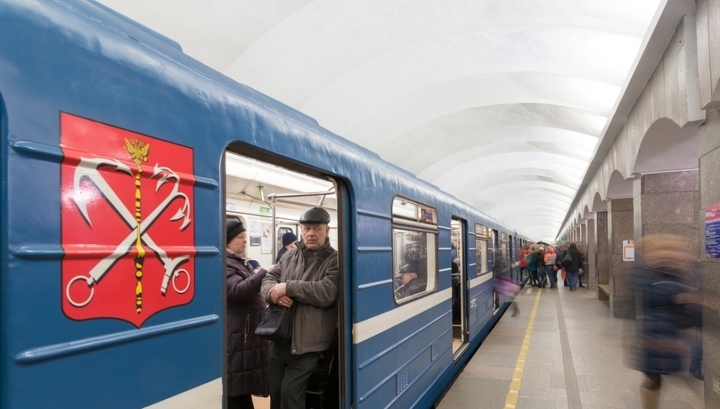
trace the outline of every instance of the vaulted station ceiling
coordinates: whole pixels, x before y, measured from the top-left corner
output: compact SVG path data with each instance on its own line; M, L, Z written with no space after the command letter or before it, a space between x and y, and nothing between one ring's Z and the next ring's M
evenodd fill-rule
M100 0L104 4L179 42L185 53L236 80L250 86L317 119L322 126L378 153L381 157L404 168L536 240L553 240L613 118L655 23L667 0L360 0Z

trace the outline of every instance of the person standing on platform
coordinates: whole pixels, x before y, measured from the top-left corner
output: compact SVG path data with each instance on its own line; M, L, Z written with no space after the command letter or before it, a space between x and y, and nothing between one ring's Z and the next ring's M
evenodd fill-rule
M557 269L555 265L556 257L556 253L552 246L546 246L546 250L544 259L545 263L545 267L550 283L550 288L556 288L557 284Z
M569 285L567 277L567 270L563 267L562 266L561 260L563 259L565 255L568 250L568 246L566 245L565 245L562 252L562 257L557 257L557 262L561 269L561 275L563 279L564 283L564 287L569 287Z
M538 250L536 264L537 264L538 284L538 288L545 288L547 281L547 274L545 266L545 262L544 258L545 254L545 247L541 246Z
M528 270L530 274L531 283L532 287L539 287L538 274L538 266L539 258L538 256L539 252L537 247L533 247L528 259Z
M566 270L568 281L570 291L574 291L577 289L579 277L579 270L582 265L583 260L581 254L577 248L575 243L570 243L567 251L570 255L571 262L563 265Z
M262 284L262 298L268 302L288 307L297 302L293 325L291 340L287 343L277 342L272 343L270 363L270 387L271 409L305 409L307 384L321 354L331 346L337 328L338 264L337 251L330 246L329 233L330 216L327 211L319 207L313 207L302 214L300 218L302 241L298 243L296 248L289 250L271 272L267 274Z
M580 252L582 261L579 267L578 272L578 287L581 288L585 288L585 287L582 282L582 279L584 272L585 253L583 248L583 251Z
M529 250L528 246L523 246L520 251L519 254L519 258L518 265L520 266L521 274L521 281L525 276L527 269L529 254Z
M226 269L227 313L226 323L227 349L227 409L254 409L251 394L267 396L269 388L270 359L270 342L255 335L255 330L262 318L265 310L265 305L260 296L261 284L267 273L265 269L258 266L253 268L245 254L247 243L245 228L239 220L229 220L226 224Z

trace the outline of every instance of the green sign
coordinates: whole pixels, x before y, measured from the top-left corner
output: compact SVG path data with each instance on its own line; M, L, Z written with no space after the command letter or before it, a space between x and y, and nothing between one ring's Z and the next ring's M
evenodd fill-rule
M271 210L271 208L262 206L259 209L259 213L263 215L269 215Z

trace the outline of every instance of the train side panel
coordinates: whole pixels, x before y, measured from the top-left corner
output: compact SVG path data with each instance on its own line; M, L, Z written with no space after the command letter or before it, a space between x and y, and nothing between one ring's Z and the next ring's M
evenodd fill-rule
M195 135L173 116L163 100L174 101L175 112L193 109L187 98L173 94L173 88L156 80L150 72L134 71L108 56L137 41L105 27L65 3L32 2L5 2L0 9L0 35L10 41L3 42L0 58L3 73L0 88L7 107L7 135L3 139L7 182L3 208L7 222L7 259L3 264L3 328L8 328L3 337L3 399L0 406L9 408L54 407L81 408L144 407L174 394L198 388L209 404L220 405L223 356L211 350L222 350L222 279L205 276L204 272L222 271L219 224L203 216L219 214L219 168L193 169L205 154L187 142ZM141 234L146 257L137 258L137 249L124 244L136 229L134 213L155 220ZM141 167L134 164L124 138L151 144ZM136 178L141 168L147 175L141 178L142 204L135 207ZM181 165L166 154L182 151L185 156ZM150 179L155 164L166 170ZM176 126L157 125L158 117ZM180 220L170 221L176 212L182 213ZM139 258L145 266L133 266Z
M224 217L222 155L230 143L238 143L241 149L312 168L347 184L342 218L350 223L342 239L347 286L342 293L348 308L344 317L346 401L355 408L426 407L441 394L499 317L492 304L492 277L467 275L468 351L454 361L452 350L452 288L450 270L450 220L454 215L467 221L469 238L473 223L483 223L499 231L510 231L412 175L382 161L377 156L318 127L315 121L247 87L237 84L183 55L177 46L87 1L0 0L0 37L13 40L0 43L0 93L5 111L2 122L2 223L6 249L1 250L2 347L0 407L19 408L43 407L92 408L147 407L173 397L189 407L220 407L222 394L224 314L222 221ZM438 279L437 290L405 304L395 304L392 284L392 199L399 194L435 208L438 213Z

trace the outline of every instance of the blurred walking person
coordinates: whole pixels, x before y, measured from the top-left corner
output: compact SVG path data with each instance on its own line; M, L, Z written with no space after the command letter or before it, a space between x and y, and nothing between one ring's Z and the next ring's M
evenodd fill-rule
M690 310L687 306L694 300L699 301L697 294L687 285L690 271L693 265L689 244L686 239L678 236L663 234L644 237L641 242L642 260L637 262L632 271L635 286L637 302L636 321L637 340L633 363L636 369L644 373L645 377L640 390L640 396L643 409L657 409L661 384L661 375L679 372L682 368L683 359L687 356L687 345L680 333L694 324Z
M519 285L511 278L505 275L501 275L496 277L494 282L495 290L501 297L501 302L510 302L511 304L508 308L512 307L513 310L512 317L516 317L521 313L515 299L520 289Z

